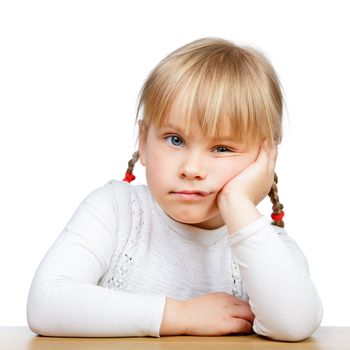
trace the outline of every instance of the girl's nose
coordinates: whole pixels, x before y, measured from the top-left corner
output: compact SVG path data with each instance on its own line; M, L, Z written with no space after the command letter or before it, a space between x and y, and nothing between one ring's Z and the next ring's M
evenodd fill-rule
M198 155L195 155L188 157L183 163L179 170L179 174L182 179L189 179L191 180L196 179L200 180L205 178L206 177L206 173L204 169L204 164L202 163L204 162L199 159Z

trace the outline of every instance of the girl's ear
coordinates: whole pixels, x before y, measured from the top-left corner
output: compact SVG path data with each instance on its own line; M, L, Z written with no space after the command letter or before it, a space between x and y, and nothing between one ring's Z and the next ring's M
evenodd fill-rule
M146 158L145 153L147 134L147 129L145 124L143 120L139 120L138 122L139 128L139 147L138 145L139 159L140 161L143 166L146 166Z

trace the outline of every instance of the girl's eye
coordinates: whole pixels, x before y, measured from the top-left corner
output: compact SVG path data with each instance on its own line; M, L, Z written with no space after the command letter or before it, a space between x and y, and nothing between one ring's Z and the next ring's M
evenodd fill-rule
M171 144L174 146L180 146L180 145L182 142L181 138L175 135L171 135L169 136L168 136L164 139L168 140L170 137L171 141Z
M221 150L216 153L219 153L232 152L230 149L225 146L219 146L215 149L217 150Z

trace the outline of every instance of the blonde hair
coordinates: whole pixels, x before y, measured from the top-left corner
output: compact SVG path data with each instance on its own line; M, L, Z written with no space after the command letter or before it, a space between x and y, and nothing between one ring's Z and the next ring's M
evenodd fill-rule
M196 117L204 135L211 138L229 136L236 141L257 145L267 138L271 143L278 144L282 141L282 128L283 98L281 86L276 72L266 57L256 49L248 46L240 47L229 41L218 38L204 38L192 42L174 51L164 58L151 72L140 91L136 119L142 119L146 129L151 123L159 128L163 125L175 101L181 98L185 107L185 134L189 133L191 118ZM269 194L272 203L273 214L280 214L283 208L277 194L277 174ZM129 162L128 172L132 172L134 165L139 158L137 151ZM284 227L283 219L274 222L276 226Z

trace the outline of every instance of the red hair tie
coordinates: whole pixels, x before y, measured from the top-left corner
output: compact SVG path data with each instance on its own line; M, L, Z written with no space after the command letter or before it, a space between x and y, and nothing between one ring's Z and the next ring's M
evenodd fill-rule
M136 178L132 173L128 172L125 173L125 178L122 180L127 182L129 183L135 179Z
M278 214L274 213L271 214L271 218L276 222L277 221L281 221L283 219L284 215L284 211L280 211L282 212Z

